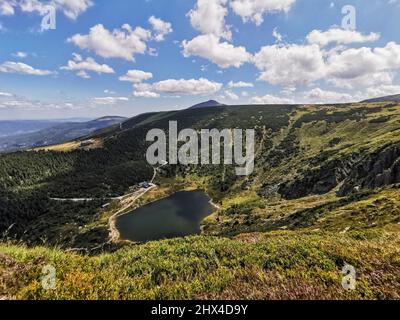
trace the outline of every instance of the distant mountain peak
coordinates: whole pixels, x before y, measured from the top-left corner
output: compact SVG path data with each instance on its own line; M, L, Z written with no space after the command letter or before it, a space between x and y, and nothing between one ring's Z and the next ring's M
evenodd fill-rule
M215 100L208 100L208 101L197 104L189 108L190 109L199 109L203 108L218 107L225 106L225 104L222 104Z

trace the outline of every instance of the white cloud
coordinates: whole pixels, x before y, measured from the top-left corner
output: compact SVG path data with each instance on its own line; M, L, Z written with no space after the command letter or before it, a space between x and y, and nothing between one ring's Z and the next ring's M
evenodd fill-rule
M157 49L153 48L149 48L148 50L148 54L153 57L158 57L158 53Z
M91 77L86 73L90 71L100 74L102 73L109 74L115 73L115 71L109 66L105 64L100 64L96 62L93 58L89 57L84 61L79 54L73 53L73 60L69 60L66 66L61 67L62 70L78 71L77 75L81 77L87 79Z
M135 84L134 87L136 89L135 92L146 92L171 94L176 95L199 95L212 94L219 91L223 86L221 83L213 82L207 79L202 78L198 79L191 79L187 80L183 79L171 79L165 80L150 84L146 83Z
M251 98L250 102L253 104L293 104L296 102L292 99L283 97L280 97L273 95L268 94L264 96L256 96Z
M28 53L20 51L17 52L12 55L17 58L23 59L27 57L28 55Z
M74 20L94 4L91 0L50 0L46 1L32 0L0 0L0 15L14 15L16 8L24 12L33 13L37 13L43 15L47 13L46 6L54 6L58 10L63 12L65 16Z
M224 38L230 40L232 35L229 29L225 24L225 18L229 12L225 6L228 0L198 0L195 8L188 13L192 26L203 34L212 34L219 38Z
M274 85L281 85L286 87L309 84L325 75L325 67L323 54L317 45L300 45L292 44L290 45L279 45L265 46L255 55L254 60L255 65L261 72L259 79Z
M84 79L90 79L91 77L86 71L82 70L78 72L77 73L76 75Z
M268 94L264 96L255 96L250 99L250 103L257 104L316 104L339 103L347 103L360 101L372 98L381 97L383 96L399 94L400 90L400 85L381 85L383 86L370 87L363 90L354 90L350 92L344 92L322 89L318 87L305 91L294 93L296 92L284 93L280 96Z
M231 42L232 38L232 34L230 30L230 26L226 25L225 19L228 14L228 7L227 9L228 0L197 0L195 8L188 13L192 25L196 30L200 31L201 35L197 36L191 40L184 40L182 43L184 57L196 56L201 57L210 61L222 68L234 67L238 68L251 60L252 56L243 46L234 46Z
M354 49L349 49L338 52L334 52L327 57L327 82L337 87L351 89L361 89L369 87L386 86L392 85L396 74L400 68L400 45L390 42L384 47L369 48L365 47Z
M246 82L241 81L237 82L230 81L228 84L228 87L231 88L247 88L254 87L254 85L252 83Z
M399 94L400 92L400 85L382 85L380 86L376 86L367 88L366 93L364 94L362 99L364 100L369 98L373 98L391 95Z
M295 94L295 92L283 92L281 96L274 95L270 94L263 96L256 96L251 98L250 102L256 104L293 104L308 103L312 104L333 103L345 103L357 101L362 99L363 95L359 92L355 94L325 90L318 87L310 90L305 91Z
M93 99L93 103L97 105L113 105L119 102L125 102L130 100L126 97L96 97L94 98Z
M327 79L328 83L336 87L348 89L355 89L360 88L373 87L385 85L391 85L394 80L394 73L390 72L382 71L384 72L377 72L369 73L359 76L352 78L333 78L331 77Z
M153 76L153 74L149 72L145 72L141 70L130 70L123 76L119 77L119 80L122 81L126 81L134 83L138 83L151 79Z
M72 19L75 19L80 15L85 12L88 8L92 6L93 4L91 0L56 0L52 1L56 4L56 7L63 11L64 14L68 17Z
M400 45L390 41L385 47L368 48L366 47L354 49L348 49L332 55L328 58L328 62L329 74L337 78L346 79L353 79L362 76L379 72L392 70L393 71L400 68Z
M0 15L7 16L14 15L15 12L14 7L16 5L14 1L4 0L0 0Z
M131 100L127 97L122 97L124 96L116 97L112 96L98 97L76 101L71 101L67 100L58 102L48 102L40 100L31 100L16 96L14 96L4 101L0 98L0 109L13 111L11 110L31 111L35 112L40 111L57 111L62 112L66 110L87 110L88 107L93 108L101 106L110 106L118 104L126 104Z
M332 91L327 90L323 90L319 88L314 88L314 89L304 92L304 96L308 103L339 103L354 102L354 97L351 95L347 93L343 93Z
M37 112L38 111L61 110L71 110L82 109L87 107L87 103L70 103L68 102L52 103L41 101L33 100L29 100L17 97L16 96L13 100L0 101L0 109L4 109L12 111L12 110L31 111Z
M173 32L172 26L171 23L167 22L153 16L152 15L149 19L149 23L153 26L152 27L156 34L154 39L158 42L163 41L166 35L172 32Z
M276 39L276 42L281 43L283 41L283 37L278 31L277 27L276 26L273 30L273 34L272 32L273 37Z
M12 97L13 95L13 94L6 92L1 92L0 90L0 97Z
M140 27L133 29L130 25L125 24L119 29L115 29L111 31L107 30L101 23L92 27L87 35L76 34L67 40L72 43L73 43L82 49L86 49L94 51L98 55L105 58L121 58L130 61L134 61L135 54L145 54L147 47L146 41L151 40L151 32Z
M226 90L224 93L225 98L229 100L239 100L239 96L233 92L229 90Z
M19 62L15 62L7 61L0 65L0 72L7 73L15 73L19 74L36 75L41 76L53 74L53 72L46 70L36 69L31 66L24 63Z
M287 13L291 8L294 4L296 0L231 0L230 5L235 13L241 17L245 22L250 21L254 22L257 25L261 25L263 21L263 15L270 13L283 12Z
M245 47L240 46L236 47L227 42L220 42L218 37L212 34L202 35L196 37L190 41L183 40L183 54L185 57L198 56L209 60L216 64L221 68L235 67L238 68L243 64L250 61L252 56L247 52Z
M391 85L394 81L396 72L400 69L400 45L390 41L385 47L368 48L370 47L354 48L337 47L335 50L325 51L319 46L315 44L301 45L293 44L283 45L281 44L263 47L255 56L253 61L256 66L261 72L259 79L267 82L273 85L277 85L285 87L294 87L311 84L317 81L322 80L337 87L349 89L363 88L367 87L385 85Z
M377 33L371 33L368 35L364 35L358 31L352 30L348 30L337 28L333 28L324 32L319 30L314 30L307 35L307 39L308 43L312 44L316 44L323 47L329 44L334 43L339 45L344 44L358 43L373 42L379 40L381 34Z
M134 91L133 94L135 97L144 98L159 98L160 96L160 94L154 92L148 91Z

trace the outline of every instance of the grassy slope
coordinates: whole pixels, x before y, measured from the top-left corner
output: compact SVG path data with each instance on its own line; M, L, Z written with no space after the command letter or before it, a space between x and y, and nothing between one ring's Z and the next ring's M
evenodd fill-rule
M399 257L400 189L395 186L361 192L355 195L340 198L336 195L339 185L328 193L289 200L283 199L276 191L261 196L268 186L295 179L308 170L314 170L331 161L360 152L372 152L383 146L400 141L400 104L374 103L336 106L278 107L238 107L221 111L205 110L151 114L127 123L122 132L108 133L103 137L105 148L112 146L113 150L119 150L120 141L125 141L132 132L127 127L165 127L169 120L178 120L182 127L206 128L211 127L257 127L258 145L265 138L258 149L255 174L248 179L232 181L226 191L220 191L218 182L227 178L217 169L178 171L178 179L160 178L161 188L147 195L140 203L153 200L174 190L197 187L205 188L222 208L203 222L203 232L205 236L155 242L137 246L127 246L116 252L93 257L80 256L55 249L37 248L29 249L23 246L4 244L0 246L0 296L23 298L88 298L92 299L171 298L368 298L400 298L400 262ZM41 267L48 263L55 265L58 271L59 282L56 291L43 291L40 285ZM360 277L356 291L346 291L341 288L341 269L346 262L354 265ZM104 226L112 212L105 212L87 228ZM83 236L89 231L85 228L81 230ZM263 126L272 130L264 131Z
M390 231L380 230L342 234L323 232L282 232L247 234L234 239L207 237L195 237L155 242L133 247L128 246L113 253L93 257L81 256L54 249L37 248L31 249L6 245L0 245L0 295L10 298L37 299L190 299L194 298L261 299L365 299L400 298L400 238L398 229ZM347 262L357 269L357 289L353 291L343 290L341 286L342 276L341 269ZM41 286L42 267L49 264L57 269L57 287L53 290L43 290Z

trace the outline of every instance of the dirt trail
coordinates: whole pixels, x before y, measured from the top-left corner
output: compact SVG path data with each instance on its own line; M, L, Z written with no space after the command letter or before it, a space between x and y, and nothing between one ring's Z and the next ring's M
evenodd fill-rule
M120 240L120 234L117 228L116 227L116 220L120 215L125 214L127 209L129 209L132 205L132 204L149 191L152 190L158 186L154 185L153 185L149 188L145 189L143 188L134 193L131 194L124 197L124 199L120 201L121 208L109 218L109 230L110 228L109 242L116 242Z
M157 168L153 168L153 175L150 184L151 186L148 188L142 188L135 192L118 198L118 201L120 201L120 209L109 218L109 227L110 231L109 240L110 243L120 241L120 234L116 227L116 220L120 215L124 214L126 210L130 208L132 204L149 191L157 187L153 182L155 180L157 173Z

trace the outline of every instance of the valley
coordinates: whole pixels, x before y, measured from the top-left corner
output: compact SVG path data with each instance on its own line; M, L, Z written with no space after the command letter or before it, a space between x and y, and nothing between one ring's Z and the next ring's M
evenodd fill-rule
M3 238L0 247L0 296L27 299L340 299L400 299L400 104L395 101L373 101L338 105L264 105L203 107L177 111L143 114L127 120L120 125L92 133L89 138L100 142L97 148L85 150L55 148L12 153L0 156L0 232ZM248 177L236 176L233 165L164 165L156 170L146 162L145 155L149 144L144 137L153 127L168 130L170 121L176 121L179 129L255 129L255 171ZM123 241L115 230L116 218L178 192L204 190L219 208L201 222L201 234L187 237L135 243ZM46 291L40 285L41 268L48 264L54 265L59 272L56 290ZM343 291L341 269L348 263L357 269L357 290ZM132 192L131 187L145 181L152 181L157 187ZM94 201L56 201L76 198Z

